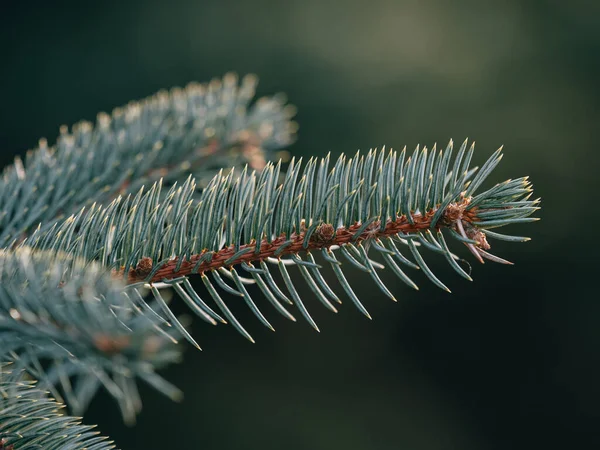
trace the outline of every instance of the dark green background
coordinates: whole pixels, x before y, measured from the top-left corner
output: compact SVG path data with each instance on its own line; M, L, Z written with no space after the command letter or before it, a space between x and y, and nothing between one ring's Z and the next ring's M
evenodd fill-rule
M478 164L504 143L506 155L492 182L529 174L543 203L542 222L512 229L535 238L528 244L496 243L494 252L518 263L513 267L474 264L474 283L465 282L435 256L433 266L454 292L446 295L419 276L420 293L413 292L385 274L400 302L392 305L372 283L350 269L349 274L374 316L373 323L365 319L347 302L336 317L308 298L323 333L317 334L304 323L290 324L270 311L277 333L267 331L241 307L237 309L258 342L252 346L228 327L212 328L194 321L194 330L205 352L186 351L185 364L169 369L165 375L186 391L185 402L177 405L144 388L145 408L135 428L121 426L116 407L103 395L85 418L116 439L123 449L253 449L320 450L593 448L599 444L600 308L598 301L597 167L599 162L597 128L600 117L600 3L592 1L340 1L218 1L38 2L9 2L0 7L0 143L2 162L34 146L41 135L53 140L59 128L163 88L209 79L231 70L260 75L259 95L284 91L298 108L299 140L289 150L295 155L339 154L384 145L399 147L476 139Z

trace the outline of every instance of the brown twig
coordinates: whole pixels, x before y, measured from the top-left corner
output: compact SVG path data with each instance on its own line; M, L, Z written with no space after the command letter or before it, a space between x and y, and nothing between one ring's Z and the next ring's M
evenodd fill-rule
M413 233L430 228L432 219L438 208L432 208L424 214L412 214L412 224L405 215L399 216L393 221L389 220L382 231L379 220L356 236L362 225L357 223L350 226L338 228L333 234L333 226L329 224L323 224L310 236L307 248L303 247L306 236L306 229L288 236L281 236L269 242L266 238L261 242L259 252L249 251L231 261L232 257L239 251L249 248L255 249L256 241L241 246L236 250L233 245L214 252L210 261L203 261L194 272L194 269L198 262L209 250L196 254L181 262L176 258L169 261L156 271L151 279L146 279L150 272L148 264L152 262L149 258L145 257L141 259L136 268L132 268L129 272L127 282L134 283L145 281L151 283L186 276L195 273L199 274L209 271L244 263L250 263L267 259L276 255L280 257L304 251L316 250L325 247L337 246L353 242L357 243L368 239ZM435 228L455 227L457 221L471 223L476 220L477 208L466 211L470 199L463 199L459 202L449 205ZM123 268L114 274L119 277L123 276ZM281 247L285 243L289 244L281 251Z

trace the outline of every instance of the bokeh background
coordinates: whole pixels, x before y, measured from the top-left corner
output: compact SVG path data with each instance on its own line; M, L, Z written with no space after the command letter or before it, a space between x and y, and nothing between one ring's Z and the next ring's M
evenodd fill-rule
M504 143L506 156L492 177L494 182L529 174L543 203L542 222L513 227L513 232L534 237L528 244L496 243L494 252L517 263L514 267L474 264L474 283L465 282L435 256L433 266L454 292L449 296L418 275L421 292L415 293L385 274L400 302L395 305L384 298L373 284L351 269L351 277L375 319L368 322L348 301L335 316L309 300L322 331L319 335L304 323L291 324L271 313L277 333L269 332L240 307L239 312L258 342L252 346L228 327L210 328L195 320L193 329L205 351L186 351L185 363L164 373L187 393L183 404L174 404L148 388L143 390L145 408L135 428L122 426L117 409L107 397L98 397L85 419L115 439L124 450L173 448L182 449L390 450L593 448L600 444L600 305L598 301L597 169L599 160L596 130L600 120L600 3L592 1L396 1L390 0L178 1L132 0L125 2L5 2L0 9L0 158L4 164L35 145L41 135L53 140L61 124L70 124L166 87L207 80L231 70L260 75L259 95L284 91L298 108L299 138L289 149L293 155L333 155L381 146L445 145L451 137L460 142L467 137L477 141L476 162L480 163Z

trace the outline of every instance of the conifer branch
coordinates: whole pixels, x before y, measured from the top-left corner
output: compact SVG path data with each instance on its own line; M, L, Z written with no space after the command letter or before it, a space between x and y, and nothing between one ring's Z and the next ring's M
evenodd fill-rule
M452 140L444 151L417 147L414 152L372 151L349 158L343 154L331 167L329 158L293 161L282 175L282 163L266 163L275 151L294 139L293 109L279 96L251 103L256 79L246 77L239 87L236 77L228 74L223 80L166 92L99 116L95 126L82 121L69 132L64 126L54 148L41 139L39 148L4 171L0 187L0 365L11 361L14 372L38 379L38 389L30 389L22 378L0 379L0 448L82 448L103 450L113 447L73 419L61 416L40 389L46 389L81 414L101 386L115 398L126 421L132 422L141 406L135 381L140 378L174 399L181 393L155 371L181 357L174 345L179 335L201 348L172 310L164 291L171 288L198 317L211 324L229 323L250 342L254 340L222 299L223 292L245 302L261 324L274 330L246 286L255 284L277 312L293 322L297 320L288 309L293 306L314 329L319 329L287 268L295 267L317 301L334 313L342 300L321 269L329 265L341 290L364 316L371 317L347 279L348 270L364 271L387 297L397 298L377 272L387 268L411 289L419 289L405 270L419 268L430 281L448 293L449 289L428 266L425 250L444 258L461 277L472 280L447 241L448 236L464 244L477 260L512 264L490 252L489 238L522 243L528 238L497 233L494 228L537 220L531 217L539 208L539 199L531 200L532 188L527 177L508 180L480 192L481 186L503 157L499 148L480 168L470 168L475 145L462 144L454 158ZM197 292L188 277L199 275L207 293Z
M124 296L123 283L97 264L78 260L67 254L52 252L33 252L26 247L13 251L0 251L0 361L12 361L15 372L25 370L37 379L41 388L50 390L56 399L67 402L75 414L82 414L98 389L103 386L117 400L126 421L133 422L141 406L136 393L135 378L140 378L158 387L167 395L178 397L180 393L157 375L155 370L180 359L180 353L174 345L175 341L164 328L157 315L142 311L135 300ZM62 394L56 389L57 385L61 387Z
M141 185L148 185L161 178L168 184L192 174L202 186L222 167L249 165L259 171L274 156L274 152L290 144L295 138L296 124L290 121L296 111L281 96L265 97L253 103L257 79L253 76L245 76L240 85L235 74L228 74L221 80L215 79L207 85L192 83L184 89L175 88L113 110L112 114L99 113L95 125L84 121L73 126L71 131L63 125L55 146L49 147L46 139L41 139L38 148L28 152L24 162L17 156L15 164L5 169L0 181L0 247L7 247L13 240L20 241L25 233L39 223L50 225L56 220L64 217L93 202L108 202L117 195L137 191Z
M260 322L273 329L244 286L256 283L275 308L288 319L295 320L283 304L295 304L312 327L318 328L295 288L286 266L296 266L316 297L331 311L337 311L331 302L340 300L321 273L322 264L314 260L313 253L318 253L325 263L332 266L342 287L361 312L369 316L345 278L337 253L355 267L368 273L383 293L395 301L395 297L376 273L387 266L412 289L417 286L402 269L402 265L421 269L435 285L449 292L448 288L429 268L418 248L424 248L444 256L454 270L467 279L471 279L458 262L459 258L449 250L443 231L465 244L478 260L487 259L502 263L510 262L489 253L488 237L501 239L502 235L487 232L488 228L536 220L529 216L538 209L539 200L529 200L532 190L527 178L506 181L476 195L477 190L502 158L501 149L495 152L480 169L468 167L475 147L465 141L451 162L452 141L444 151L419 147L408 157L405 152L373 151L348 159L343 154L329 170L329 158L309 160L302 170L301 162L292 161L283 182L278 183L281 164L269 164L261 174L245 169L238 177L232 171L215 176L197 199L195 182L191 177L180 187L175 186L163 197L160 183L154 184L147 192L142 189L135 195L117 199L105 207L97 205L72 216L45 232L36 231L26 243L34 248L65 252L89 260L98 260L130 285L128 289L149 288L168 320L195 346L200 346L171 313L160 293L160 287L171 286L198 315L213 324L229 321L249 340L254 340L233 315L218 292L222 290L243 298ZM187 275L199 274L224 319L214 312L187 281ZM280 290L270 273L269 265L277 266L292 300ZM409 261L399 250L406 246L416 262ZM382 263L372 260L372 254L379 255ZM239 276L240 269L251 278Z
M105 437L93 430L94 426L81 425L80 418L65 416L61 411L65 406L47 397L47 393L36 386L35 381L24 378L22 372L13 372L5 365L0 365L0 450L30 450L35 449L54 450L75 449L98 450L107 450L114 449L115 445Z

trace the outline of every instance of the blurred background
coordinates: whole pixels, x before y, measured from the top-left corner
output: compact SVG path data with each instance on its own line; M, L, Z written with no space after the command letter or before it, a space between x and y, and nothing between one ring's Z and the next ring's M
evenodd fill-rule
M258 342L252 346L229 327L210 328L194 320L193 329L205 351L186 350L185 363L163 373L186 392L184 403L175 405L150 389L143 389L144 409L135 428L124 427L114 404L105 395L97 398L85 419L116 440L123 450L171 448L323 450L593 448L600 443L600 307L596 285L598 266L596 183L599 158L595 133L600 117L600 3L591 1L395 1L391 0L179 1L132 0L127 2L5 2L0 11L0 144L2 164L36 146L39 136L53 141L61 124L70 124L164 88L222 76L227 71L259 74L259 96L283 91L298 108L299 140L288 150L294 155L335 155L387 145L396 149L471 139L477 141L475 163L481 163L502 143L506 154L490 183L529 174L542 201L541 222L513 227L510 233L532 236L528 244L495 243L494 253L516 262L515 267L473 264L473 284L461 279L439 258L431 258L433 267L454 293L446 295L417 273L421 292L412 292L389 274L383 275L400 300L394 305L358 272L348 272L375 320L369 322L347 301L336 316L308 298L322 332L318 335L305 323L287 323L270 310L277 333L266 330L242 307L238 313Z

